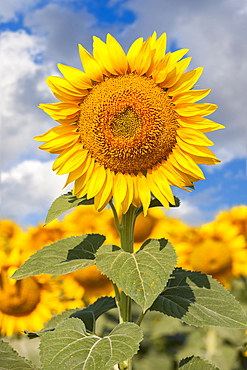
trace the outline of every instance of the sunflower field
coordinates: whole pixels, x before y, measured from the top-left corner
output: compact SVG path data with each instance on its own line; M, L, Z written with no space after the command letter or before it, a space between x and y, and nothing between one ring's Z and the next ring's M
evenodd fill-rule
M49 320L67 310L70 314L74 309L85 307L103 296L115 297L111 282L106 276L101 274L95 265L67 274L56 276L44 274L20 280L8 279L31 255L45 246L64 238L92 233L106 234L107 238L104 244L119 245L119 237L115 228L111 210L107 208L101 212L96 211L93 205L79 206L59 220L55 220L45 226L41 224L24 230L11 220L0 220L0 324L1 336L22 354L29 358L38 365L38 350L39 338L29 339L33 336L29 333L40 331L44 326L49 328ZM219 213L213 222L197 227L192 227L175 218L169 218L160 208L151 208L145 218L142 214L138 217L134 233L135 249L139 249L142 243L148 239L166 237L173 245L178 256L178 267L193 271L201 271L210 275L224 286L229 292L235 296L245 310L247 309L247 206L239 206ZM142 326L145 336L138 353L134 358L133 368L137 370L154 368L171 370L176 369L180 359L191 355L200 356L214 363L222 370L241 370L247 368L247 337L244 329L233 329L212 327L206 328L193 327L176 319L152 311ZM116 311L112 309L100 317L98 327L99 335L108 333L116 322ZM135 315L135 305L132 313Z

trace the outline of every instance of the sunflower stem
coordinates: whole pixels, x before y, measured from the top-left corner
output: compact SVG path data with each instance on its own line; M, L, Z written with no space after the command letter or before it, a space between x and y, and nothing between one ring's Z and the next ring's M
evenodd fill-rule
M134 247L134 228L136 217L136 208L131 204L126 214L122 215L122 220L120 225L116 210L111 200L110 205L113 211L116 228L118 230L120 237L120 243L121 247L124 251L129 253L133 253ZM124 293L123 291L119 292L117 285L113 284L116 296L117 304L119 311L120 323L127 322L131 322L131 298ZM132 360L130 359L125 362L118 365L120 369L132 370Z
M122 226L120 225L118 216L114 205L112 201L111 199L109 203L111 207L113 212L114 220L116 228L120 235L120 232L122 228Z
M136 206L135 208L132 204L126 214L122 215L121 227L119 230L121 247L124 251L129 253L133 253L134 243L134 227L136 215L135 217ZM131 322L131 298L121 291L120 296L120 322Z
M147 312L147 311L143 312L142 312L138 318L136 322L137 325L140 326L142 321L145 316Z

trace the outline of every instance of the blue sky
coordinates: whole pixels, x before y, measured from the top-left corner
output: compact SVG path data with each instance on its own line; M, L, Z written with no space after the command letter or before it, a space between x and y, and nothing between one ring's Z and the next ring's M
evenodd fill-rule
M215 1L199 2L192 0L156 0L144 2L140 0L111 0L107 1L77 0L10 0L1 7L0 15L2 38L1 47L2 91L2 139L1 146L2 170L1 193L1 212L0 217L13 219L24 227L42 222L52 201L63 192L62 187L66 177L56 175L50 170L55 157L39 150L33 136L41 134L54 125L52 120L36 107L39 103L55 101L44 80L50 75L59 75L56 64L62 63L81 68L77 50L78 42L91 51L92 36L96 35L104 39L107 32L114 35L126 50L136 38L142 36L146 38L156 30L159 35L167 31L169 51L179 48L190 48L189 55L193 57L191 68L205 66L204 72L199 82L201 88L213 88L207 101L218 104L219 108L210 118L225 125L225 129L211 133L209 137L215 144L213 150L222 161L219 165L212 167L202 166L206 179L196 184L196 190L190 193L175 188L173 193L181 198L181 208L168 212L168 216L180 218L192 225L196 225L211 221L220 210L247 203L247 188L246 153L247 149L246 128L246 89L244 81L246 77L246 51L244 47L247 30L247 0L219 0L215 7Z

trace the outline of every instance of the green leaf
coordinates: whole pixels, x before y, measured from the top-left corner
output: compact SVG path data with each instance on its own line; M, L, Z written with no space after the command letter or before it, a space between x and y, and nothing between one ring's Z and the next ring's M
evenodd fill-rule
M102 245L105 240L104 236L97 234L91 234L87 235L72 237L56 242L39 250L26 261L11 277L14 279L22 279L28 277L45 273L49 274L58 275L66 274L83 268L91 265L95 263L95 254L98 248Z
M82 310L87 311L92 311L94 314L96 320L99 316L100 316L105 312L109 310L117 307L115 300L115 299L116 298L104 296L106 297L101 297L96 301L85 308Z
M45 225L46 225L52 221L65 212L77 206L93 204L94 203L94 199L92 198L88 200L85 196L81 198L77 198L70 192L66 193L68 194L64 194L57 198L52 204L49 210L45 221Z
M31 339L41 336L48 331L52 331L61 323L68 318L76 317L82 320L84 323L87 331L94 332L94 327L95 321L104 313L109 310L117 307L114 297L101 297L96 301L88 306L82 309L81 308L71 309L64 312L55 316L53 316L49 322L45 324L45 328L43 330L35 332L26 331L23 332Z
M219 283L210 276L199 272L190 272L177 267L174 271L163 292L158 297L149 310L159 311L169 316L175 317L180 319L187 324L197 326L220 326L234 328L247 328L247 317L242 307L232 295Z
M69 316L70 318L75 317L81 319L84 323L86 327L87 331L94 332L95 326L95 322L99 316L100 316L105 312L113 308L117 308L116 303L114 298L112 297L102 297L97 300L97 301L85 308L81 310L77 311L73 313Z
M28 370L32 369L33 370L38 368L30 361L19 355L10 345L10 344L0 339L0 369L3 370L16 370L14 369L23 370Z
M149 208L158 207L163 207L163 205L157 198L153 198L155 199L152 199L150 203ZM179 207L180 205L180 199L178 197L174 196L175 203L174 205L170 203L169 202L169 207ZM140 213L144 212L143 211L143 207L141 206L137 209L136 214L137 217Z
M100 247L96 254L96 264L100 271L108 276L124 293L130 297L140 305L144 311L151 306L157 296L163 289L176 263L176 254L171 244L164 239L157 240L155 239L151 239L144 243L140 250L135 253L129 253L115 246L108 245Z
M204 370L220 370L220 369L208 361L200 358L201 357L195 356L191 356L180 361L179 365L179 369L184 370L199 370L197 369Z
M55 331L47 333L41 337L40 352L41 360L44 370L52 370L57 369L61 370L74 369L108 370L117 363L122 362L133 356L138 350L140 341L142 340L142 333L140 327L133 323L123 323L116 326L108 336L101 338L95 335L88 335L85 330L85 327L82 321L76 318L69 318L59 325Z

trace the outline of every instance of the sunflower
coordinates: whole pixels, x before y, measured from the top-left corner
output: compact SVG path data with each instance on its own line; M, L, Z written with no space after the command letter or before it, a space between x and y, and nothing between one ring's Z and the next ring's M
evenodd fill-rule
M31 253L31 251L38 250L57 241L66 237L67 235L67 231L65 227L61 222L57 220L53 220L53 221L44 227L40 224L35 227L29 227L26 234L26 244L28 247L29 253Z
M240 235L244 235L244 236L246 240L246 249L247 247L247 206L242 205L240 206L234 207L231 209L227 211L223 211L218 214L217 219L219 221L226 221L233 225L237 228Z
M107 277L107 276L102 274L95 265L92 265L87 267L69 274L61 276L61 278L63 281L63 287L64 295L67 300L71 302L71 308L79 307L86 304L87 305L92 303L100 297L103 296L114 296L114 291L112 283Z
M100 213L96 211L94 205L88 205L86 206L81 206L77 207L70 213L65 216L61 222L62 226L66 231L67 236L73 236L86 234L97 233L107 236L107 243L113 243L113 231L108 225L111 221L111 219L114 223L112 213L110 209L106 209L104 212Z
M79 53L84 71L58 63L58 68L64 77L51 76L46 80L55 96L61 102L48 104L40 104L40 108L60 124L34 139L45 142L39 148L58 155L52 168L59 174L68 174L66 185L74 181L73 193L78 197L94 198L94 203L97 210L102 210L113 197L117 212L125 214L132 203L136 207L142 205L146 216L152 194L168 209L169 203L174 204L174 198L170 185L185 189L204 177L203 173L198 164L215 164L219 162L215 155L206 147L214 144L203 134L224 127L204 117L214 112L218 106L207 103L194 104L209 94L210 89L196 90L194 87L202 72L201 67L185 72L191 60L191 57L184 58L188 48L166 53L166 33L162 34L158 39L155 31L145 42L141 37L133 43L126 54L114 37L108 34L106 38L106 43L97 37L93 37L93 56L79 44Z
M237 227L232 225L227 222L222 222L216 221L198 228L192 228L185 241L181 241L174 244L178 257L178 265L184 268L195 271L201 271L210 275L228 288L230 287L230 280L246 274L247 268L247 251L245 248L245 241L243 235L239 235Z
M5 335L10 337L14 334L21 334L24 330L35 331L42 329L44 323L50 319L53 313L59 313L64 310L64 306L59 300L60 288L57 281L51 279L45 275L41 275L37 277L31 277L17 281L8 279L24 261L22 252L17 246L8 251L0 250L0 334Z

